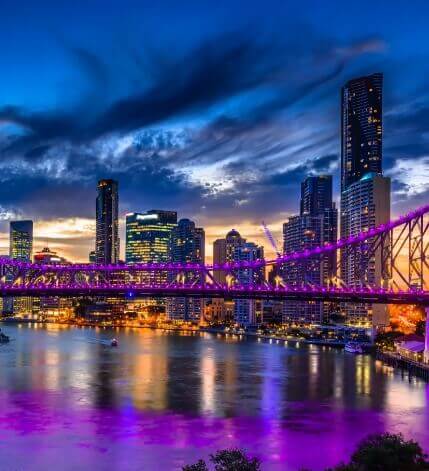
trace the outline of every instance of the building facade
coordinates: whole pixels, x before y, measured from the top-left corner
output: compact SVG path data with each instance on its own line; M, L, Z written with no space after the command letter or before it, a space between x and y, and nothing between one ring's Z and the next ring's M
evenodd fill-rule
M341 106L341 203L341 237L346 238L390 220L390 180L382 176L382 138L383 134L382 111L382 99L383 77L379 72L371 75L350 80L342 89ZM381 286L384 282L382 275L384 269L381 265L381 257L379 252L374 256L367 255L363 249L359 255L342 250L341 255L341 264L340 277L346 285L358 287L370 282L372 286ZM342 304L342 310L346 317L346 323L375 326L384 325L387 321L387 309L384 305L354 304ZM364 281L362 279L362 268L367 267Z
M382 174L382 94L383 76L380 72L351 80L342 88L341 107L341 191L347 189L351 184L360 180L365 174L372 172L378 174Z
M205 258L205 233L203 228L196 227L194 222L188 219L181 219L171 232L171 259L173 262L186 263L193 263L204 264ZM167 300L167 317L173 320L200 321L203 311L203 300L196 298L172 298ZM187 283L200 282L204 281L201 272L186 271L183 275L183 281Z
M126 245L125 252L126 264L134 264L144 262L157 262L159 263L171 261L171 238L172 230L177 226L177 213L173 211L155 210L151 210L144 213L128 213L126 216ZM141 303L143 310L149 316L157 316L166 314L166 299L145 298ZM171 279L171 274L166 270L144 274L144 281L157 284L164 283Z
M119 259L119 245L120 247L118 224L118 206L119 202L118 187L118 182L110 179L103 179L98 182L96 204L96 240L95 255L96 263L105 265L110 264L116 264Z
M33 221L29 220L23 220L19 221L10 221L9 255L11 259L26 262L31 262L33 249ZM5 299L3 305L4 311L9 314L13 313L14 315L27 317L37 315L38 307L38 299L29 297L15 297L13 298Z
M341 205L341 237L347 237L358 234L388 222L390 218L390 178L372 173L368 173L358 181L352 184L342 193ZM341 278L345 284L351 287L360 288L367 286L386 287L387 282L382 264L382 253L383 247L380 245L371 256L366 255L364 251L354 252L343 251L341 255ZM344 303L343 309L349 324L383 326L388 323L386 306L381 304L358 304Z
M261 322L262 318L262 302L257 300L236 299L234 303L234 322L239 325L246 326L254 325ZM234 246L231 261L249 262L264 259L264 250L262 246L257 246L255 243L243 241L237 232L234 236ZM262 284L265 279L265 272L264 268L241 268L243 269L234 270L233 275L236 282L240 285L247 285Z
M299 251L310 250L319 246L336 241L338 216L336 208L332 198L332 175L327 175L307 177L301 185L300 215L291 217L283 226L283 253L288 254ZM336 273L336 254L332 253L297 261L292 261L284 264L281 274L285 283L290 286L329 286ZM285 301L283 311L283 322L288 323L321 323L328 318L331 307L329 303L310 301Z
M125 258L126 264L132 264L144 262L167 262L171 260L171 238L172 230L177 226L177 213L173 211L155 210L151 210L144 213L128 213L126 216L126 239Z
M11 259L20 261L31 262L32 258L33 244L33 221L29 220L24 220L20 221L10 221L10 241L9 254Z

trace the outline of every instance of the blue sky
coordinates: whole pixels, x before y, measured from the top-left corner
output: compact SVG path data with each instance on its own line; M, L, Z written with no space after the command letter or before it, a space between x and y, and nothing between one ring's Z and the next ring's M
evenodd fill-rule
M30 2L4 1L0 21L0 204L0 246L6 247L7 220L14 217L29 217L37 221L36 234L38 247L47 242L71 258L84 260L93 243L95 183L98 178L111 177L119 179L121 214L155 208L176 209L181 217L191 217L206 228L209 242L234 226L250 239L263 240L260 223L263 218L280 238L281 223L298 209L299 182L307 175L322 172L334 173L336 196L338 191L340 88L349 78L378 71L384 72L384 170L393 180L392 211L395 215L429 200L429 92L427 86L429 47L427 28L429 2L377 1L346 2L224 1L146 1Z

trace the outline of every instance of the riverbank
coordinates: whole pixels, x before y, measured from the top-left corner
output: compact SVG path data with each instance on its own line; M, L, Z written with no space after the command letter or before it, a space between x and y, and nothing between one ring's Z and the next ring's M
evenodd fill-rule
M429 365L409 359L403 357L396 353L392 352L386 352L376 351L376 359L381 361L386 364L402 371L406 371L411 375L419 377L423 379L428 382L429 380Z
M271 343L300 343L342 349L345 347L346 341L334 339L333 340L323 339L310 339L299 336L290 336L271 334L263 334L252 331L245 331L241 332L233 331L227 331L224 329L208 327L192 326L163 325L143 324L113 324L105 325L82 321L78 322L38 320L34 319L2 318L0 323L9 324L40 324L47 325L52 324L69 326L102 328L105 329L112 328L116 329L121 328L151 329L183 333L209 333L226 337L230 336L241 337L256 339L260 341L267 341ZM373 345L366 343L361 343L365 349L365 353L373 353Z

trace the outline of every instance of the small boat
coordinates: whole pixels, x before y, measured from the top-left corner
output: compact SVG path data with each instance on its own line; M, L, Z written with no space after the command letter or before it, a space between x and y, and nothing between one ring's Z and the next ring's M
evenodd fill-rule
M345 344L344 350L347 352L351 353L360 354L364 353L364 351L362 345L356 342L349 342Z
M118 342L116 338L113 338L111 341L111 345L112 347L116 347L118 346Z

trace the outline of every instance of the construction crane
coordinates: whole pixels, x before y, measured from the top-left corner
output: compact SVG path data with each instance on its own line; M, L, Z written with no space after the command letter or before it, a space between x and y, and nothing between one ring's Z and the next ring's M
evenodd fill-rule
M281 256L281 252L278 249L277 243L276 242L271 232L268 227L263 220L261 224L262 226L262 228L267 238L274 250L277 256L279 257Z

